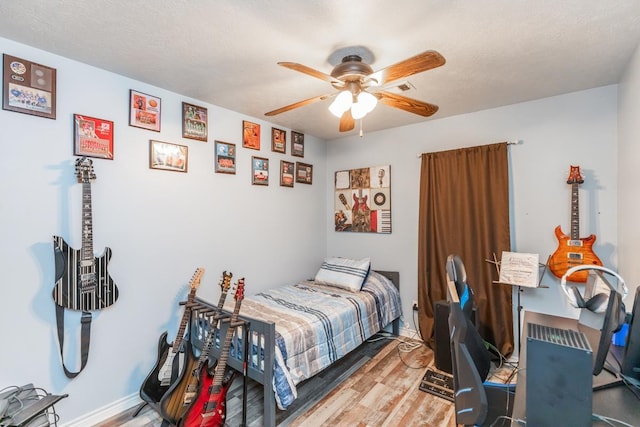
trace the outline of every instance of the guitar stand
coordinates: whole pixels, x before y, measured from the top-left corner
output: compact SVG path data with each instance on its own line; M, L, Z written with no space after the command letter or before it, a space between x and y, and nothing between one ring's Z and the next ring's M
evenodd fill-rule
M144 409L148 404L148 402L144 401L141 403L140 403L133 413L131 417L134 418L138 416L142 409Z

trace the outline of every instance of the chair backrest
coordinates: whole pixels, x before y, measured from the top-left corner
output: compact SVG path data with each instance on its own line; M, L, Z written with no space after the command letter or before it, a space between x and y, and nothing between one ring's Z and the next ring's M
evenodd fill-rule
M458 255L449 255L446 264L446 272L448 280L452 280L455 285L460 302L461 307L466 317L471 319L473 309L475 305L474 294L472 289L468 283L466 271L464 264Z
M451 278L450 271L457 271L455 257L450 256L447 261L447 296L450 306L450 311L448 320L450 336L455 398L456 420L457 424L472 425L478 425L483 423L488 413L488 402L483 383L486 379L490 368L490 355L469 316L465 314L461 304L458 284Z

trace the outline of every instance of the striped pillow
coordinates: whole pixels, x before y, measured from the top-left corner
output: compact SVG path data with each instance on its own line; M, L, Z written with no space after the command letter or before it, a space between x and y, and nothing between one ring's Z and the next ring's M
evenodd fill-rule
M324 284L339 287L348 290L356 292L360 290L369 272L370 266L370 258L365 258L361 260L356 260L345 258L334 257L330 258L326 258L315 277L315 283Z

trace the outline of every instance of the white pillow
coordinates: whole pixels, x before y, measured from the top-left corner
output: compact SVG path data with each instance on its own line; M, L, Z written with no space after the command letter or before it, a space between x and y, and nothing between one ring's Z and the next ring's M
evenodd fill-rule
M355 292L360 291L363 284L370 270L370 258L365 258L361 260L355 260L346 258L334 257L325 259L315 278L316 283L329 285L338 287Z

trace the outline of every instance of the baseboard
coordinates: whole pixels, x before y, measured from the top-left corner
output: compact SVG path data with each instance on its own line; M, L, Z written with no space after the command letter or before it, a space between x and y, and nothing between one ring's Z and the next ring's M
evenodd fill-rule
M136 392L95 410L76 419L69 422L59 423L59 427L84 427L98 424L129 409L142 403L138 393Z

